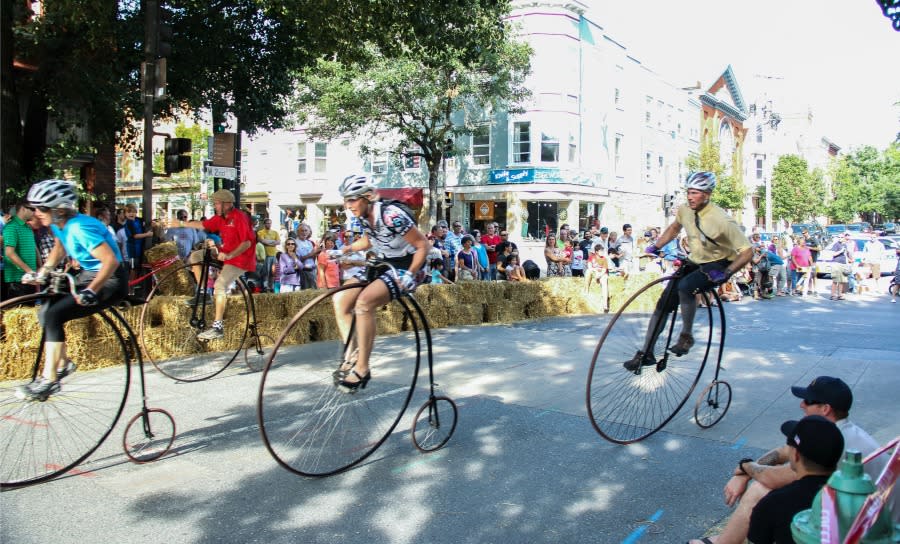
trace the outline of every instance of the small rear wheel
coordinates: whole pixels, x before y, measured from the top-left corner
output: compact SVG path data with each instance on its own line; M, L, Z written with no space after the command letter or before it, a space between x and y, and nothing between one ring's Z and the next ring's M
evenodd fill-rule
M271 336L263 334L255 335L251 334L245 342L244 359L246 366L251 370L257 372L263 370L268 359L272 353L275 341Z
M453 435L457 424L457 406L453 400L444 396L439 396L428 400L418 411L414 419L411 433L414 446L420 451L426 453L435 451L443 447Z
M727 382L717 380L710 383L699 396L695 405L694 414L697 425L704 429L712 427L722 419L730 406L732 396L731 387Z
M176 433L175 419L166 411L158 408L152 408L144 410L131 418L127 425L123 438L123 448L128 458L134 463L141 464L157 460L168 452L174 441Z

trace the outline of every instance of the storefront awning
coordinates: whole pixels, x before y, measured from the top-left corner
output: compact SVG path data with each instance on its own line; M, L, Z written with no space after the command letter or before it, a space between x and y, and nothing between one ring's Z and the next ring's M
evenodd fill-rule
M398 200L413 208L421 208L423 205L423 189L419 188L400 188L384 189L378 188L377 193L384 199L389 199Z

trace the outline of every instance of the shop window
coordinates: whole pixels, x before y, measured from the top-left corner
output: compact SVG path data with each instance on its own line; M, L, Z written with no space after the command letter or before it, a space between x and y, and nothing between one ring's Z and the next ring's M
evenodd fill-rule
M515 122L513 130L513 163L528 163L531 161L530 148L530 122Z
M539 201L527 202L528 219L527 224L527 235L535 239L544 239L547 232L556 233L558 229L558 212L559 208L557 202Z
M472 136L472 160L474 165L481 166L486 166L490 165L490 127L487 125L483 125L476 128Z
M315 148L315 172L319 173L326 172L327 150L327 142L315 142L314 146Z
M546 132L542 132L541 137L541 162L559 162L559 146L560 144L558 136Z

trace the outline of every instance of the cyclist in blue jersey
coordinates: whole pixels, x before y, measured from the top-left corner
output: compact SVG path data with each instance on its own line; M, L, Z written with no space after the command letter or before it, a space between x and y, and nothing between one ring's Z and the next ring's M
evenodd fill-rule
M16 392L17 397L26 400L44 400L61 389L60 380L76 370L76 365L67 358L64 325L68 321L93 314L123 299L127 295L128 283L126 268L122 265L122 256L112 235L100 220L77 212L77 195L73 184L63 180L44 180L33 185L27 195L28 202L35 207L35 216L41 225L50 227L55 237L54 246L37 274L29 274L22 278L23 283L44 283L49 273L67 256L77 262L80 267L75 273L76 293L62 296L41 306L39 320L45 331L43 374L30 383L19 387Z
M370 379L369 360L376 332L374 311L379 307L415 289L424 277L424 266L430 247L429 241L419 229L409 210L401 204L379 201L373 182L365 176L351 175L344 179L340 187L345 206L362 227L362 235L352 243L334 251L336 255L370 250L396 268L397 275L387 271L363 289L353 289L336 294L334 300L337 321L342 338L347 339L355 313L356 319L357 341L356 351L347 355L347 359L335 373L335 381L342 390L352 392L366 385ZM365 280L364 272L347 282L360 282Z

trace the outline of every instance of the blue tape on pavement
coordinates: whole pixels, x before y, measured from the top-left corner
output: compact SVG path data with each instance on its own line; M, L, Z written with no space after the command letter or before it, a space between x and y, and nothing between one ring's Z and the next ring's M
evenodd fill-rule
M743 438L738 439L732 447L732 449L737 450L741 448L747 441L747 439L742 437Z
M626 539L622 541L622 544L632 544L636 542L646 531L649 523L654 523L658 521L662 516L664 511L660 509L653 514L644 524L633 531Z

